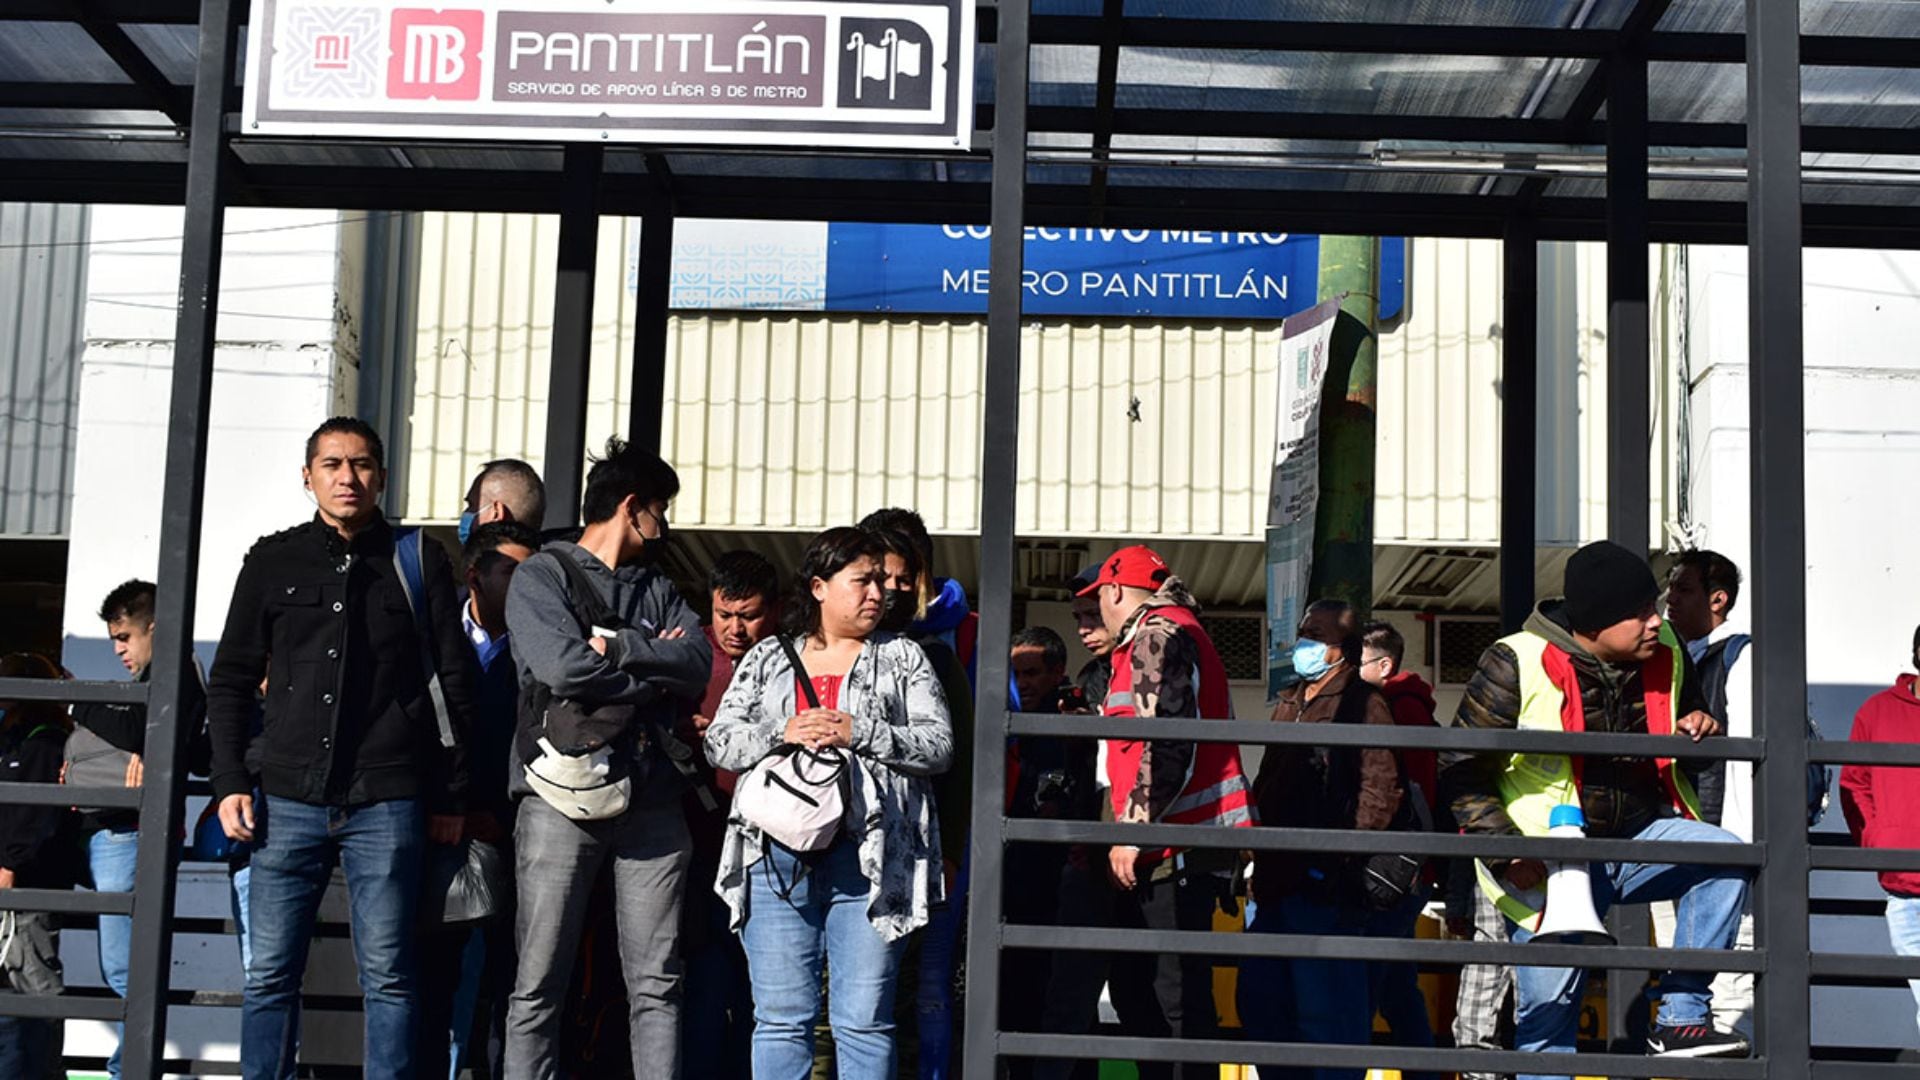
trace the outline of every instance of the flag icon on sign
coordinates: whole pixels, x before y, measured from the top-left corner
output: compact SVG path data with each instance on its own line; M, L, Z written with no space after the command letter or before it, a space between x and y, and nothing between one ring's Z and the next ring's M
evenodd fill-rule
M899 77L919 78L923 70L923 45L919 42L901 41L897 29L889 27L876 44L869 44L863 32L855 31L848 38L846 50L853 54L859 72L854 84L854 96L857 101L863 99L865 86L869 81L886 83L888 101L897 99Z

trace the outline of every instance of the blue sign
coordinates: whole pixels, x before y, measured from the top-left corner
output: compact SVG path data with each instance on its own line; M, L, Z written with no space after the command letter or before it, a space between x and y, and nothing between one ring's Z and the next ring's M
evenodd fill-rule
M680 310L823 310L843 312L982 315L988 306L990 243L986 227L847 223L688 220L676 232L670 304ZM1034 227L1025 230L1024 308L1033 315L1272 321L1303 311L1317 301L1320 237L1279 233ZM1379 318L1390 321L1403 311L1407 241L1388 237L1381 240ZM637 241L629 265L629 288L637 268Z

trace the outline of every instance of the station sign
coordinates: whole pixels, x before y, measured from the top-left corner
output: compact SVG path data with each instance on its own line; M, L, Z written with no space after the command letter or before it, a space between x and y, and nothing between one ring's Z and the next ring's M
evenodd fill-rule
M247 133L402 138L729 144L951 149L972 144L974 5L970 0L846 3L829 0L472 0L440 6L405 0L252 0L242 122Z

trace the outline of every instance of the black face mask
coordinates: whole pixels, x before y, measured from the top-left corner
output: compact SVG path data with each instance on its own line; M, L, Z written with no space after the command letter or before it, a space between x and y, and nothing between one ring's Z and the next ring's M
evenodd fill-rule
M885 605L879 628L888 632L901 633L909 629L914 620L917 611L918 599L915 590L903 590L889 589L885 598Z
M654 517L658 530L657 536L648 539L642 534L645 541L640 554L641 565L657 565L665 556L667 547L671 540L671 528L665 516L656 516L648 512L647 516Z

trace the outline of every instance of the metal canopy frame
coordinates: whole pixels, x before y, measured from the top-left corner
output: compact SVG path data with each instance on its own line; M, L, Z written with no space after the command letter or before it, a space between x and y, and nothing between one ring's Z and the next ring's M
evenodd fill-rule
M1604 239L1620 250L1610 274L1610 471L1616 499L1609 534L1646 544L1647 288L1644 251L1650 241L1751 244L1753 566L1760 736L1701 748L1643 737L1405 729L1296 729L1249 721L1124 721L1012 715L997 694L980 694L976 715L966 1075L990 1078L1004 1057L1106 1054L1161 1060L1512 1070L1533 1060L1517 1053L1123 1039L1000 1031L998 954L1010 948L1408 959L1438 964L1550 959L1626 971L1656 966L1758 972L1760 1056L1750 1061L1660 1061L1669 1077L1849 1077L1902 1072L1896 1065L1817 1060L1810 1030L1809 985L1920 977L1920 959L1810 953L1808 872L1920 865L1920 852L1812 848L1801 818L1800 785L1807 760L1920 766L1920 748L1806 743L1804 491L1801 244L1920 248L1920 132L1908 125L1802 124L1801 68L1920 70L1916 34L1802 36L1796 4L1744 0L1746 33L1660 29L1669 16L1709 0L1612 0L1612 25L1539 27L1185 17L1152 0L985 0L978 10L992 102L1027 101L1018 111L980 105L977 145L948 157L699 148L270 140L237 131L236 51L244 0L10 0L0 20L78 26L125 77L124 82L0 80L0 199L184 204L186 218L162 527L156 676L152 684L0 680L0 698L149 704L147 787L93 791L0 783L0 802L139 808L142 831L134 894L0 890L0 909L133 914L134 947L128 999L0 997L0 1014L126 1019L126 1074L156 1076L164 1063L175 852L184 789L177 713L194 609L224 210L231 206L558 213L563 218L547 469L563 494L579 486L593 237L600 213L643 215L632 437L658 443L672 223L679 216L992 224L982 492L980 686L1005 684L1014 576L1023 225L1287 230L1502 238L1507 254L1501 613L1512 624L1532 603L1537 242ZM1318 938L1008 926L1001 915L1007 843L1177 843L1194 847L1548 857L1662 857L1756 868L1760 948L1741 954ZM1082 737L1168 737L1281 746L1342 745L1581 752L1729 758L1761 765L1761 844L1702 846L1299 830L1226 830L1005 819L1001 810L1007 737L1041 733ZM1435 115L1258 108L1145 108L1122 93L1126 50L1538 58L1585 65L1561 115ZM1503 159L1461 191L1327 186L1297 162L1216 162L1197 140L1422 140L1474 145ZM1744 121L1674 122L1648 116L1652 66L1746 64ZM1672 150L1745 149L1746 199L1700 199L1655 179L1651 161ZM1892 200L1809 199L1803 154L1894 155ZM1095 50L1090 104L1034 102L1033 56L1050 46ZM198 28L192 87L173 84L139 38L167 26ZM1604 177L1574 179L1537 166L1538 144L1605 148ZM1605 1053L1580 1058L1580 1071L1646 1076L1646 1058ZM87 126L102 110L152 115L163 125L127 135ZM1141 137L1194 140L1191 150L1143 151Z

